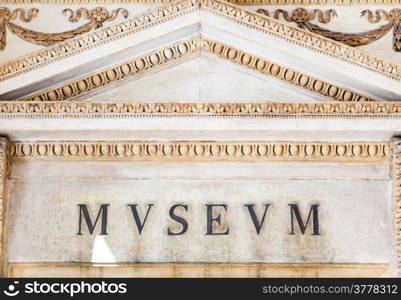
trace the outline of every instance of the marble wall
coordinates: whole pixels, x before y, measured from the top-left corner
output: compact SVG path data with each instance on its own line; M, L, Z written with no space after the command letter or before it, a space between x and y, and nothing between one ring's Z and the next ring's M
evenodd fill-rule
M140 262L210 262L243 263L259 262L272 263L300 262L317 263L380 263L394 266L391 188L388 165L384 163L263 163L217 162L213 163L101 162L39 162L15 162L9 184L9 203L10 207L8 253L8 262L80 262L103 263ZM93 222L102 204L109 204L108 212L107 235L100 235L100 222L91 236L83 219L79 230L79 204L86 204ZM294 219L294 234L291 235L291 212L289 204L297 204L304 222L312 205L318 204L318 232L313 232L312 217L303 235ZM221 216L221 224L213 223L213 232L230 232L226 235L207 235L207 204L223 204L227 207L213 207L213 218ZM168 235L168 228L175 233L182 231L182 224L169 218L169 209L176 204L187 204L187 212L182 206L176 209L175 214L184 218L189 226L183 235ZM153 205L140 235L128 204L137 204L138 214L143 222L149 204ZM258 235L249 212L245 204L253 204L257 218L261 222L265 204L269 204L263 225Z

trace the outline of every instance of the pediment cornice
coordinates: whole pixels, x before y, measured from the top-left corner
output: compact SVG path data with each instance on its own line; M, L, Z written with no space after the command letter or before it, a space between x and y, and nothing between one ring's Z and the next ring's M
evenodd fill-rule
M265 59L220 42L201 37L197 37L191 39L185 40L118 64L87 75L38 93L37 92L21 99L21 101L63 101L75 99L81 99L97 93L107 88L111 88L119 83L134 79L139 76L147 72L167 67L197 56L202 52L212 55L250 69L264 76L272 77L303 89L308 92L316 94L324 98L339 101L374 101L374 99L353 90L338 85Z
M13 61L0 66L0 82L26 72L40 68L52 63L72 56L125 37L138 32L198 10L222 17L236 23L278 39L329 57L338 59L374 72L395 80L401 80L401 65L373 56L364 51L350 47L307 31L289 25L282 22L242 8L223 1L213 0L182 0L163 5L138 15L127 21L112 25L27 55Z

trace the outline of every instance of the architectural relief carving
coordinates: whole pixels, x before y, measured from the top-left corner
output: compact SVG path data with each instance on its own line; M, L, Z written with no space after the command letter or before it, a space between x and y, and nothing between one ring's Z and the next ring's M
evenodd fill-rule
M30 22L37 15L39 10L36 8L29 9L28 11L25 11L25 9L19 8L12 11L7 8L3 7L0 7L0 51L4 49L6 46L6 27L10 28L8 29L14 28L11 26L16 26L18 25L14 25L11 21L15 20L18 16L20 20L26 23Z
M395 235L396 251L398 270L398 276L401 277L401 138L393 138L393 165L392 163L393 170L393 192L394 202L395 224Z
M7 64L0 66L0 80L5 80L25 72L42 67L48 64L112 41L170 20L199 9L218 15L253 29L322 54L338 58L397 80L401 79L401 66L373 56L363 51L349 47L343 44L286 24L260 14L251 12L225 2L214 0L183 0L164 5L138 15L127 21L72 39L23 57Z
M331 40L332 39L323 38L316 34L310 33L306 33L305 30L299 29L292 26L286 26L282 23L271 18L266 18L260 19L260 14L248 12L236 6L216 0L199 0L203 9L215 14L223 15L235 22L247 22L244 25L274 36L287 41L320 53L323 53L349 62L353 64L358 65L383 74L394 79L401 79L401 66L374 57L363 51L348 47L342 43Z
M0 0L0 4L46 4L116 4L127 4L146 3L146 4L170 2L172 0ZM359 5L370 4L368 5L377 4L377 5L384 4L401 4L401 0L302 0L302 5L323 5L327 4L346 5ZM227 1L236 4L253 5L259 4L282 5L299 5L301 1L297 0L229 0Z
M147 160L202 161L312 161L357 162L388 161L390 153L390 144L377 142L367 143L363 142L355 143L319 143L287 142L77 142L15 142L11 144L10 154L13 161L39 160Z
M382 9L378 10L374 14L369 10L362 11L361 16L367 15L369 23L378 23L383 18L389 22L376 29L364 32L356 33L347 33L332 31L312 23L311 23L317 16L320 23L328 23L332 17L336 16L336 11L333 9L326 10L324 14L320 9L314 9L310 11L304 8L299 8L292 10L291 17L287 11L280 9L276 10L273 17L278 20L281 14L287 22L292 22L296 23L298 27L337 41L353 47L365 45L369 44L379 39L393 29L393 51L401 51L401 9L393 9L388 13ZM270 16L269 12L264 9L258 9L257 12L265 15Z
M233 47L215 41L207 40L203 38L196 38L190 40L184 41L154 52L149 53L145 55L79 79L58 87L21 99L24 101L58 101L67 100L79 97L94 91L141 74L151 69L154 69L198 53L201 50L228 60L232 62L252 69L263 74L282 80L326 97L339 101L371 101L373 100L355 92L335 85L308 75L268 61L262 58L242 51Z
M333 17L337 16L336 10L330 9L323 11L320 9L313 9L309 11L307 9L299 7L293 10L291 16L286 10L280 9L276 9L272 15L270 15L270 12L265 9L258 9L257 12L267 16L272 17L278 20L281 14L287 22L303 23L312 21L317 18L320 23L326 23L330 22Z
M131 102L127 103L122 102L106 103L75 101L51 102L20 102L2 101L0 105L0 118L120 118L153 117L212 117L275 118L369 118L401 118L401 104L392 102L329 102L307 103L277 103L273 102L235 103L152 103Z
M10 162L8 153L9 149L9 145L6 138L0 138L0 274L3 274L3 267L5 244L5 227L7 206L6 191L6 184L10 169Z
M57 87L21 100L26 101L59 101L79 97L112 84L131 78L136 75L141 74L149 70L169 64L198 53L201 49L200 45L201 41L198 37L190 40L184 41L162 49L125 62L116 66L88 76L79 79L62 86Z
M306 89L337 101L373 101L369 98L349 90L336 86L333 84L320 80L308 75L288 68L242 51L233 47L214 41L203 39L202 42L202 50L233 62L250 68L263 74L268 75Z
M119 8L109 13L107 9L102 7L97 7L90 10L83 8L78 9L75 13L70 9L66 9L62 12L64 13L70 14L69 19L70 22L78 22L83 17L89 20L89 22L73 30L57 33L47 33L39 32L27 29L13 23L10 21L14 20L19 13L21 21L29 22L38 14L39 10L36 8L29 9L26 18L24 9L19 8L11 12L8 8L2 7L0 10L0 50L4 49L6 45L6 29L7 27L10 31L24 40L29 42L44 46L48 46L70 39L88 32L94 29L102 27L104 22L114 20L121 13L126 19L128 16L128 10Z

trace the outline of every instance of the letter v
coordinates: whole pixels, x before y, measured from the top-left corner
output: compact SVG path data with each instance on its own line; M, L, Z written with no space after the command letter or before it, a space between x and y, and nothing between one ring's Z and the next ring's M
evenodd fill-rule
M131 209L139 234L141 235L143 228L145 224L151 208L154 205L152 204L148 204L148 208L144 219L142 223L141 221L137 210L137 204L131 205L133 204L128 204L128 205Z
M249 213L251 217L256 230L257 234L259 234L264 222L267 211L270 204L265 204L265 208L263 216L261 222L259 222L254 210L254 204L248 205L250 204L245 204L244 207L245 205L248 209Z

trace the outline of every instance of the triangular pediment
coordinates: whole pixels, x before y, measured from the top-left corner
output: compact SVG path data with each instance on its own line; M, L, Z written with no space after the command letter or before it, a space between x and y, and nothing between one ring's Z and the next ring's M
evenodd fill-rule
M82 100L101 102L119 101L124 102L128 101L163 102L167 101L184 102L205 102L222 99L229 99L234 102L248 99L254 101L280 101L284 102L290 100L304 102L312 100L321 100L325 97L304 90L269 76L264 76L252 70L205 54L166 69L148 73L136 79L126 82L122 85L109 88Z
M23 57L0 67L0 100L33 100L38 101L87 100L106 101L112 98L128 101L157 101L161 100L190 101L282 101L332 100L339 101L396 100L401 99L401 65L390 63L361 51L222 1L212 0L180 0L145 12L129 20L103 28Z

